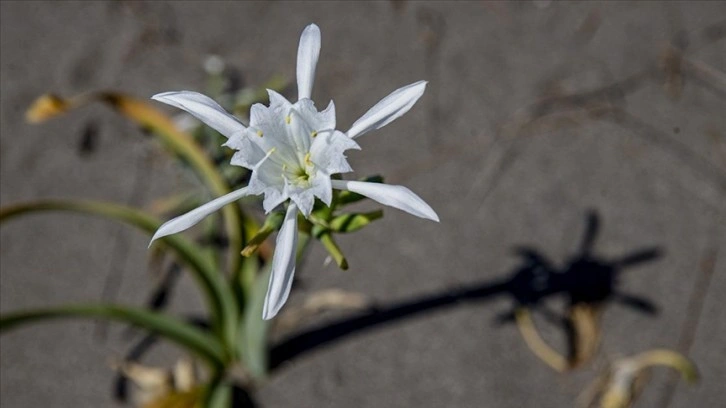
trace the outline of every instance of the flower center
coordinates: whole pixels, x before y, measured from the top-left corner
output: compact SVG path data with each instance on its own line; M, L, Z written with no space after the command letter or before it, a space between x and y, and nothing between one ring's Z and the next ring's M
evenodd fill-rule
M283 164L282 169L284 178L294 185L301 188L309 188L312 184L312 180L315 173L315 168L314 164L311 160L311 155L308 151L300 162L289 163L291 165Z
M307 171L306 169L300 168L296 173L296 178L295 180L299 182L308 182L311 176Z

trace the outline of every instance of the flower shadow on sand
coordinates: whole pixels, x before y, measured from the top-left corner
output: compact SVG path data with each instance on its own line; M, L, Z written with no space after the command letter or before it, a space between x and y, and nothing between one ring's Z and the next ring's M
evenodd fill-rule
M273 370L281 364L309 351L332 343L348 336L408 319L442 308L463 306L468 303L477 303L492 299L498 295L509 295L514 301L513 311L500 315L497 322L506 322L514 319L515 311L525 308L543 313L552 320L554 313L544 306L544 301L549 298L564 297L569 307L588 305L599 308L609 301L616 301L653 316L658 308L648 299L618 289L620 274L630 267L657 259L662 255L658 247L648 247L637 250L615 259L606 259L593 254L593 248L600 225L599 217L594 210L587 213L587 226L578 251L562 268L557 268L543 255L533 248L517 247L516 252L524 261L506 279L489 281L410 300L381 306L290 336L272 347L270 363ZM572 328L562 316L553 319L562 323L570 340L569 349L571 355L576 353Z
M437 310L481 303L499 296L509 296L513 302L512 310L499 315L494 323L501 324L516 320L517 311L525 310L543 315L546 320L560 325L568 340L568 356L563 370L574 368L578 362L579 347L576 330L566 312L582 306L600 310L609 302L617 302L649 315L658 313L655 304L646 298L631 294L619 287L620 275L631 267L658 259L663 254L659 247L645 247L613 259L607 259L594 253L594 246L600 226L600 219L595 211L589 211L586 216L586 228L577 252L560 268L533 247L515 247L515 252L523 261L508 276L499 280L491 280L400 302L375 306L363 311L292 334L270 347L270 369L272 373L282 365L306 353L368 330L383 328L401 321L418 317ZM138 360L155 344L155 338L150 335L141 340L127 356L128 360ZM252 396L243 389L236 389L235 407L256 407ZM565 299L565 314L554 311L547 305L548 299ZM116 386L116 397L122 400L126 398L126 380L119 376ZM199 325L207 324L200 319L193 319Z

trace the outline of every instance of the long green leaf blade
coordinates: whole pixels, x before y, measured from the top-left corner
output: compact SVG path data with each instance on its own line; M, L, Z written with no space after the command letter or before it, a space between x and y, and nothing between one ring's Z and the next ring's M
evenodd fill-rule
M101 318L123 322L146 329L179 345L207 361L214 366L222 366L226 358L222 345L216 338L189 324L167 315L143 309L113 305L90 305L72 305L8 313L0 317L0 332L5 332L12 329L41 320L64 318Z
M246 368L252 376L258 379L263 378L267 374L268 360L267 340L269 325L269 321L262 319L264 302L268 287L270 275L270 267L265 267L266 271L258 275L253 285L251 295L244 310L244 318L240 326L240 348L239 353L242 357Z
M270 321L262 319L264 301L268 288L271 271L270 264L263 267L265 272L258 274L252 285L252 289L244 311L243 319L240 324L239 345L238 353L242 358L248 372L257 380L264 379L268 371L268 340ZM299 233L298 247L296 251L296 257L298 261L303 258L304 253L310 240L310 235L306 233Z
M209 408L230 408L232 401L232 388L231 384L221 381L212 381L207 392L206 399L204 407Z
M179 235L165 237L160 240L171 248L181 260L187 264L193 276L200 286L209 304L213 318L228 342L234 341L236 323L238 319L238 313L233 294L220 273L213 268L207 258L203 256L200 248ZM134 208L118 204L79 200L43 200L33 202L17 204L0 209L0 223L14 217L30 213L45 211L68 211L105 217L126 223L136 227L150 234L154 233L162 223L152 216Z

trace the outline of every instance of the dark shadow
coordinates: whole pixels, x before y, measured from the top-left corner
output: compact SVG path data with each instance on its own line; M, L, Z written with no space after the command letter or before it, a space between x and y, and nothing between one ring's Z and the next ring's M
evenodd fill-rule
M626 268L654 260L661 256L661 251L656 247L645 248L615 259L606 259L593 254L593 247L600 223L599 218L593 210L587 214L587 226L577 253L568 260L563 268L559 269L543 255L529 247L518 247L515 251L524 260L524 264L516 271L510 282L509 290L515 301L517 306L537 307L545 298L555 295L564 295L570 304L584 303L597 304L610 300L619 302L653 315L657 310L650 300L618 291L618 282L620 274Z
M513 251L522 261L507 278L489 281L441 292L407 301L374 307L350 316L295 334L272 346L270 352L270 371L279 368L282 364L308 352L365 331L380 328L436 310L471 303L482 303L499 295L508 295L513 301L512 310L500 314L495 321L500 324L513 321L515 309L525 307L537 312L549 322L562 327L568 337L572 347L574 332L570 322L565 315L548 307L545 300L555 297L563 297L570 306L582 303L601 305L607 302L616 302L648 314L655 314L658 308L648 299L620 290L619 279L622 272L629 267L652 261L661 256L661 250L655 247L644 248L613 259L607 259L594 254L594 246L601 222L596 212L589 211L586 218L587 225L576 253L560 269L545 256L532 247L520 246ZM157 307L163 307L178 275L173 267L165 281L154 295L150 304ZM137 361L157 343L156 335L148 335L141 339L124 358L130 361ZM245 390L236 388L233 397L235 407L252 407L256 406L251 394ZM126 401L128 397L128 380L119 374L115 383L115 395L118 400ZM208 322L204 319L189 318L190 322L202 328L209 328Z
M170 299L174 289L181 276L182 268L178 263L173 262L166 271L158 285L154 289L147 303L147 307L151 310L158 311L166 308Z
M432 311L468 303L480 303L492 299L497 295L508 295L514 300L514 308L525 307L536 309L550 320L564 326L567 332L571 332L567 318L547 309L542 303L545 299L555 296L564 296L570 305L579 303L602 304L608 301L615 301L645 313L654 314L657 310L656 306L648 299L620 291L618 285L620 274L627 268L656 259L661 256L661 250L655 247L644 248L615 259L607 259L594 255L593 248L600 225L598 214L591 210L587 215L587 226L577 252L562 268L558 268L547 257L530 247L517 247L514 252L524 261L508 278L486 282L410 300L372 308L354 315L290 336L272 347L270 351L270 369L274 370L284 363L314 349L331 344L347 336L382 327ZM499 322L510 321L513 311L500 316Z
M258 404L253 398L250 392L244 388L235 386L232 390L232 407L237 408L254 408L258 406Z

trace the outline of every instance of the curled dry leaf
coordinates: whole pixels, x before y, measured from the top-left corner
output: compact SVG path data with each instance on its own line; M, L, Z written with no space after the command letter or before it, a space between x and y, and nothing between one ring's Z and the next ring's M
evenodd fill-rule
M558 372L565 372L576 368L592 360L598 349L600 338L600 325L599 321L600 307L596 305L580 303L570 306L568 318L572 331L571 349L568 358L562 355L544 341L533 321L530 309L525 307L520 308L515 311L515 320L521 335L532 352L546 364Z
M515 310L515 318L517 326L525 342L532 352L546 364L556 371L561 372L566 371L569 367L567 359L551 347L543 340L536 327L532 318L530 308L522 307Z
M200 406L202 394L197 373L197 369L193 361L188 358L182 358L175 363L174 368L170 370L165 368L146 366L132 361L114 360L110 363L111 367L130 380L136 387L133 396L134 405L145 408L156 408L169 407L180 408L187 407L191 408Z
M613 362L591 385L586 388L580 396L578 405L588 408L600 407L605 408L628 408L633 406L648 380L648 370L655 366L666 366L677 370L687 382L692 383L696 382L698 378L697 370L694 364L684 356L674 351L666 349L655 349L633 356L619 359Z
M600 329L600 307L595 305L581 303L573 305L570 309L569 318L572 324L574 338L572 347L573 347L569 363L569 368L573 369L586 363L592 360L599 348L601 330Z

